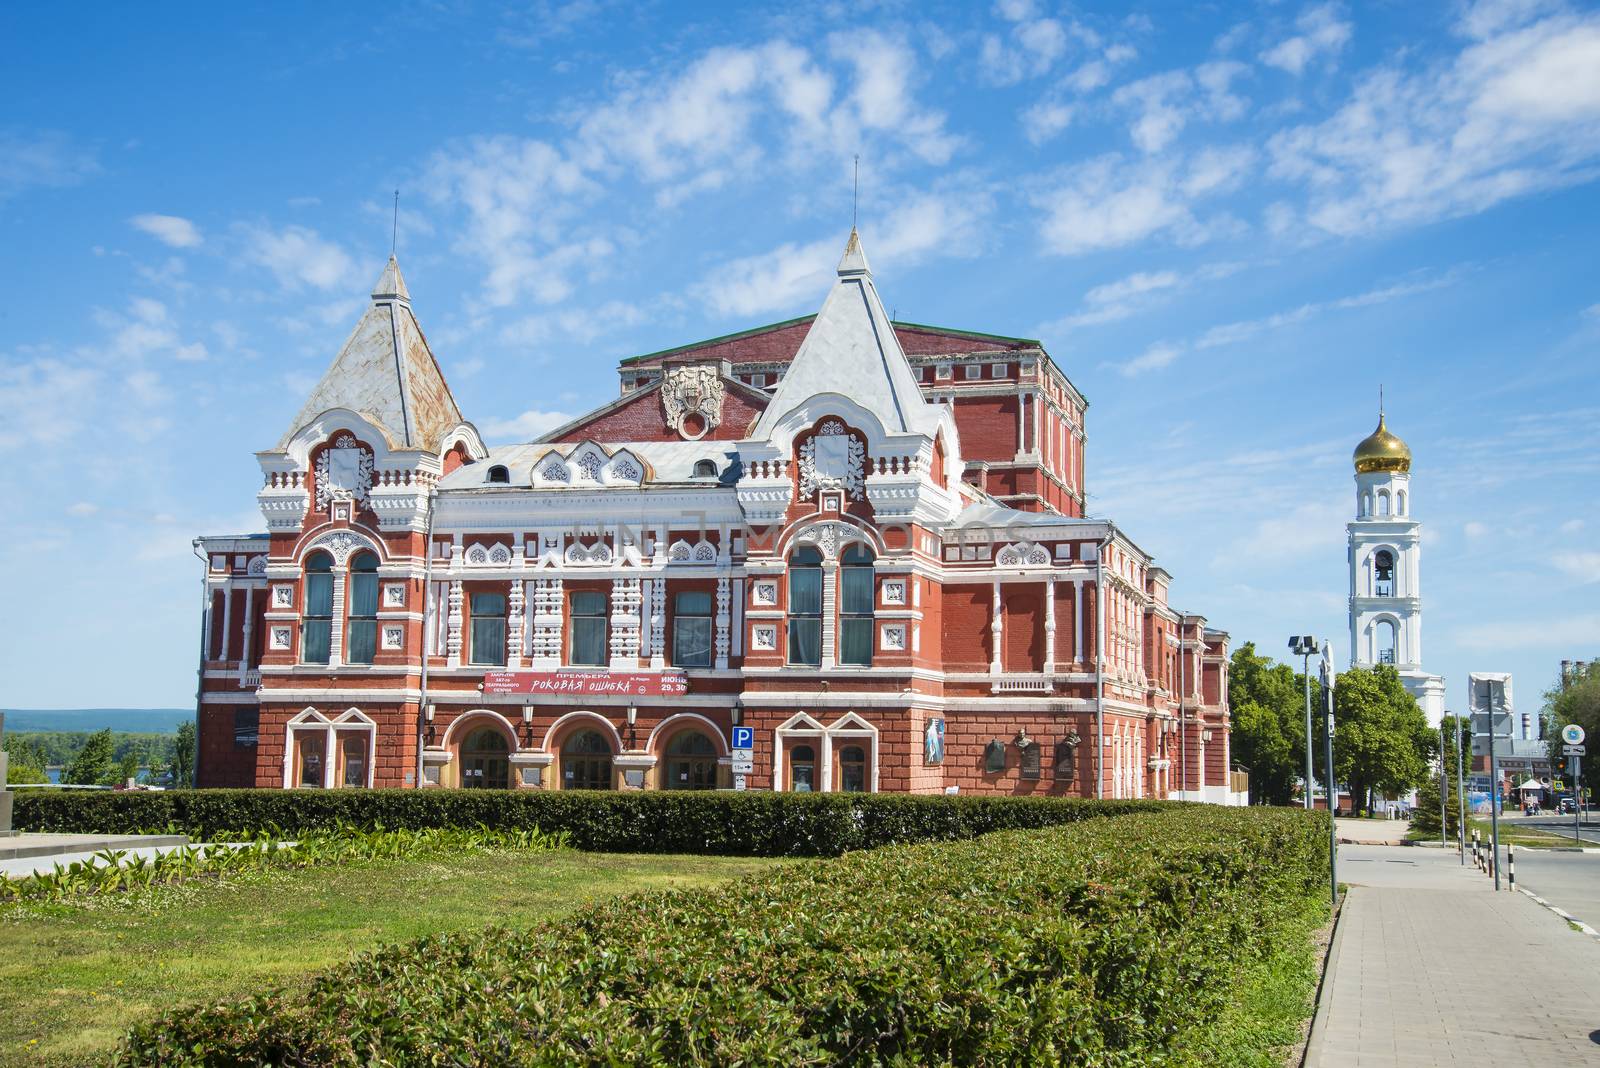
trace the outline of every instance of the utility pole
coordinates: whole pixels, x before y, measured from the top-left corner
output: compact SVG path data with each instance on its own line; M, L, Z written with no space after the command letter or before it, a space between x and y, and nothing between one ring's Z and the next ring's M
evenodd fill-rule
M1326 773L1330 815L1329 824L1330 889L1332 906L1336 908L1338 904L1338 882L1336 862L1337 850L1337 832L1334 814L1336 807L1336 794L1333 755L1334 711L1334 696L1335 680L1331 642L1323 641L1321 650L1322 656L1321 673Z

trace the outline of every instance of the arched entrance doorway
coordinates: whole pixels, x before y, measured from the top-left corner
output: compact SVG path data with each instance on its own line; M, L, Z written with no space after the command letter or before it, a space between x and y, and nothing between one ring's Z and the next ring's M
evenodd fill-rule
M510 785L509 760L509 745L504 734L493 726L482 726L472 730L461 746L461 785L466 788L507 789Z
M567 738L561 748L561 789L609 790L613 788L613 753L610 744L598 730L577 730Z
M717 783L717 751L713 742L699 730L683 730L672 737L667 747L664 788L691 790L715 789Z

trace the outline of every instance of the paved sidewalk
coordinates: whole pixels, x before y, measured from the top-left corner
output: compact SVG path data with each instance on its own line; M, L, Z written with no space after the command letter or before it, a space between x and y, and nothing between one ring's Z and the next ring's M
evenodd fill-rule
M1313 1068L1396 1068L1400 1066L1571 1065L1600 1063L1600 1045L1589 1037L1600 1028L1600 942L1576 931L1521 893L1493 892L1491 880L1447 851L1342 845L1339 852L1340 879L1351 885L1331 952L1305 1064ZM1502 976L1539 976L1538 983L1486 985L1489 969Z
M1402 820L1376 820L1336 817L1337 837L1341 843L1366 844L1385 843L1400 844L1404 842L1410 828L1410 822Z

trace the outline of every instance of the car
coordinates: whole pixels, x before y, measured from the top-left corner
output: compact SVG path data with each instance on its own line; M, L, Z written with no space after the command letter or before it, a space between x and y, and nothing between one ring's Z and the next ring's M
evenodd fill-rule
M1576 804L1573 798L1567 797L1560 799L1558 806L1558 813L1563 815L1576 813Z

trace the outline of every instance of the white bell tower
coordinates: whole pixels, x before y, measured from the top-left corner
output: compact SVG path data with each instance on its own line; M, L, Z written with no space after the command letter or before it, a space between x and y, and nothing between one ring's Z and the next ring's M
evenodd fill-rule
M1425 673L1422 666L1422 608L1420 578L1420 524L1413 517L1409 479L1412 453L1402 440L1387 430L1381 409L1378 428L1355 448L1356 518L1347 524L1350 574L1349 607L1352 666L1392 665L1431 722L1438 722L1444 713L1444 685L1441 677Z

